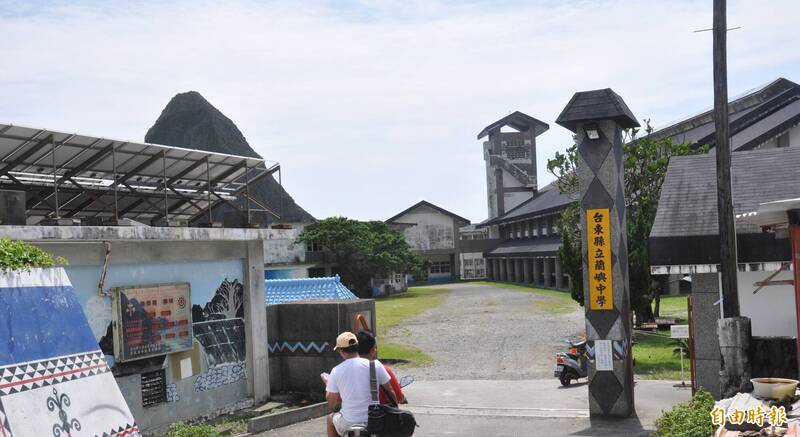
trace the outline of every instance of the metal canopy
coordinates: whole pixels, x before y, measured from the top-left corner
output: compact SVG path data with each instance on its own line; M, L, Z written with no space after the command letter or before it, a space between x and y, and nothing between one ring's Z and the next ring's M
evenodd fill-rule
M263 159L223 154L168 146L117 140L0 123L0 188L26 191L26 208L28 217L49 218L128 218L139 221L170 220L197 220L207 213L210 221L210 210L222 203L240 208L232 202L241 197L248 198L249 184L280 169L278 163L267 168Z

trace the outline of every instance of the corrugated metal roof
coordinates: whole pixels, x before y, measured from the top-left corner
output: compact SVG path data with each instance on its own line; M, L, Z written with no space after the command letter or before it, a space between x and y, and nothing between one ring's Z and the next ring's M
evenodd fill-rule
M358 297L342 284L338 275L333 277L313 278L281 279L271 279L265 280L266 296L266 304L269 305L300 301L356 300Z

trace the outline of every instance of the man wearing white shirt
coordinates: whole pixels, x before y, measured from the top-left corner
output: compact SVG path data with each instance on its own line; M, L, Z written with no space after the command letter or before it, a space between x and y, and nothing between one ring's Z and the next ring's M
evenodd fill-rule
M332 411L341 403L341 411L329 414L327 421L327 437L336 437L344 434L350 426L359 424L366 425L368 417L368 408L372 401L370 386L370 361L358 356L358 339L352 332L344 332L337 337L335 350L339 352L344 361L333 369L327 379L326 394L326 399ZM384 387L392 398L396 400L396 396L390 384L390 377L381 363L375 360L375 368L378 384Z

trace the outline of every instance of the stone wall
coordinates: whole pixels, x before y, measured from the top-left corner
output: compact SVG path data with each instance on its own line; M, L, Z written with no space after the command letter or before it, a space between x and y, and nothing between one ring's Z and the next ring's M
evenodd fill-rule
M720 299L719 290L719 281L717 273L704 273L702 274L692 274L692 334L694 342L694 349L693 353L695 365L695 375L698 386L706 389L718 400L721 394L720 375L721 358L717 328L717 321L720 317L720 305L713 305Z

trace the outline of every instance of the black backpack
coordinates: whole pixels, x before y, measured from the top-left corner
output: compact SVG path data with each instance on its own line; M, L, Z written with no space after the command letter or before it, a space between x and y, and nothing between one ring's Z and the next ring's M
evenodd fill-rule
M378 398L378 388L374 361L370 361L370 384L372 399L372 403L369 407L368 412L368 416L367 431L372 434L376 434L382 437L403 437L412 436L417 426L415 418L411 412L391 406L380 404Z

